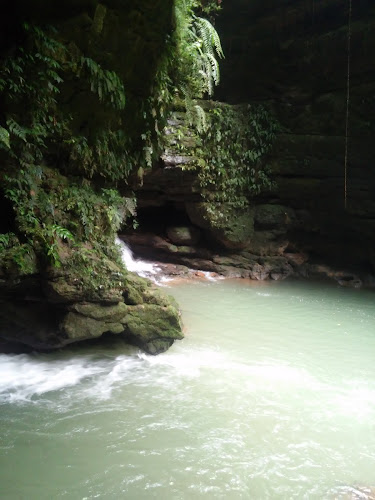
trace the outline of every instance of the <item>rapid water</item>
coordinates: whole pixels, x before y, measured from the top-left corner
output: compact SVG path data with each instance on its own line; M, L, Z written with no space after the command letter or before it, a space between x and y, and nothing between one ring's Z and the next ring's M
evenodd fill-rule
M369 496L344 496L355 487L375 485L375 326L374 292L336 288L332 285L293 282L251 283L242 281L196 282L178 284L168 289L180 302L187 336L166 353L153 358L126 346L120 340L75 347L52 354L0 355L0 499L6 499L176 499L300 499L373 498Z
M130 248L120 238L116 237L116 243L119 247L121 253L121 257L128 271L136 273L143 277L147 277L152 278L159 270L155 264L138 259L135 258Z

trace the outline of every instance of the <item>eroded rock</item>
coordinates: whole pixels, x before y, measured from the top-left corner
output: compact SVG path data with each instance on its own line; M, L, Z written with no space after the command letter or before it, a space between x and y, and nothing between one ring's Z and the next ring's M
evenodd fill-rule
M172 226L167 228L167 235L171 242L175 244L175 245L192 246L197 244L200 238L200 233L199 229L192 226Z
M177 309L172 305L161 307L155 304L144 304L129 308L128 312L122 322L129 340L151 354L157 354L169 348L175 340L183 338L179 313Z
M16 345L25 345L35 349L52 349L59 348L71 343L98 338L105 333L123 336L126 341L135 344L151 354L157 354L169 348L175 340L183 338L180 316L176 301L145 279L129 272L123 286L123 295L117 296L117 301L112 297L111 301L91 301L85 296L80 288L64 283L64 277L60 276L58 282L64 292L57 296L51 294L51 287L43 288L49 292L44 296L41 288L39 296L27 301L22 294L16 302L0 302L0 322L1 338Z
M209 231L213 239L220 243L224 247L228 249L242 249L247 247L254 233L254 209L250 206L246 206L242 208L236 208L226 203L217 203L201 202L199 203L186 203L186 210L191 221L197 226Z

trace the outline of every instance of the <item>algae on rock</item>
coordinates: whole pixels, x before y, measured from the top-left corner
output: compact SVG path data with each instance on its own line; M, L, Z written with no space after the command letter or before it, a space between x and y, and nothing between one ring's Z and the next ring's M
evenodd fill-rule
M1 115L0 132L1 179L0 200L8 212L3 219L10 222L0 226L0 334L1 338L40 349L50 349L109 333L130 337L125 331L126 319L132 308L145 304L153 310L146 316L154 335L136 343L155 353L161 351L182 335L175 303L124 268L115 241L116 233L127 217L135 214L130 174L150 164L160 108L153 111L156 101L154 78L168 48L167 38L172 32L172 0L138 1L135 7L131 2L75 2L74 8L68 9L42 1L45 8L35 9L36 1L22 3L19 14L7 20L17 36L10 37L2 48L0 70ZM48 24L56 29L39 28ZM158 330L152 326L155 320L159 325ZM134 331L131 339L138 339ZM23 24L22 14L28 22Z

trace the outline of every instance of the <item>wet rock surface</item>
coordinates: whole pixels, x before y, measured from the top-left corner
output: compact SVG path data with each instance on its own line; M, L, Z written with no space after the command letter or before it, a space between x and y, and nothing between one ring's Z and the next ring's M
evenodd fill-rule
M356 266L374 273L375 213L374 197L375 177L373 163L375 152L374 135L375 119L375 61L369 57L368 47L375 47L375 6L373 2L361 1L353 3L351 35L350 98L347 102L348 62L348 11L339 0L324 0L312 3L296 0L285 2L271 0L267 3L234 1L225 5L225 15L219 16L217 26L221 36L226 57L221 66L222 81L216 97L231 103L262 101L270 104L277 116L283 130L278 133L270 161L276 182L275 190L260 201L255 213L255 226L268 231L267 223L273 219L283 226L287 221L276 207L280 205L293 209L298 219L289 218L296 224L290 239L300 251L313 254L322 262L329 262L338 267ZM347 159L346 200L345 204L345 176L344 167L346 146L348 153ZM349 139L346 138L346 114L349 105ZM264 209L264 203L276 204L271 213Z
M219 254L217 249L197 247L192 247L189 254L178 250L185 247L174 246L172 252L167 240L162 246L160 242L163 238L159 236L152 239L148 233L146 240L139 234L134 235L123 235L124 239L137 255L144 259L154 262L158 270L155 279L160 280L168 278L222 277L229 278L242 278L260 281L267 280L273 280L278 281L293 277L307 279L323 279L334 280L341 286L357 288L363 286L373 286L373 281L369 275L360 271L345 270L316 262L305 253L293 252L281 252L271 255L259 255L252 253L252 249L237 251L230 251L223 249ZM157 242L153 246L152 242Z
M22 351L27 347L39 350L49 350L63 347L71 343L94 339L106 334L120 335L128 342L138 346L148 353L157 354L169 348L175 340L183 338L182 328L178 306L174 299L166 294L151 282L132 273L128 273L124 281L113 288L113 292L93 301L68 272L53 281L47 280L39 289L39 293L32 296L26 296L21 282L14 286L12 300L9 302L9 280L0 286L0 350L13 352Z
M281 125L268 161L276 184L272 190L252 199L252 213L245 215L241 224L242 212L234 213L239 216L215 221L215 213L207 213L196 176L190 166L197 160L187 154L187 150L194 147L193 137L185 135L184 164L178 154L171 154L172 142L160 164L144 177L144 188L138 192L141 207L150 204L182 203L193 224L202 230L203 236L214 241L219 250L247 250L258 256L284 256L294 270L298 267L306 276L319 270L303 271L305 261L327 263L334 269L354 269L353 273L375 274L375 206L374 201L375 177L373 163L375 144L373 140L375 129L375 59L368 56L375 45L375 5L370 1L361 1L353 4L352 53L350 72L350 103L347 102L348 28L348 13L339 0L327 0L309 3L302 0L283 2L271 0L265 4L237 0L226 4L224 12L217 20L217 27L221 36L226 57L221 63L221 83L215 95L220 100L234 104L263 102L275 113ZM183 116L180 112L167 129L172 141L172 130L184 126ZM348 150L347 190L345 194L344 162L346 146ZM350 135L346 137L346 113L348 103L350 114ZM341 280L342 285L353 280Z

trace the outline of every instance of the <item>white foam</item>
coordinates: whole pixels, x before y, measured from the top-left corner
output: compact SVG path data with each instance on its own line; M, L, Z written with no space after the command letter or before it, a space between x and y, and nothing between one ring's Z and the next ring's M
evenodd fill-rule
M201 370L206 369L217 370L222 368L225 363L226 359L225 355L219 352L212 350L197 350L189 352L168 352L163 355L153 356L143 353L139 353L139 358L147 362L151 366L162 366L173 369L178 375L190 378L195 378L201 376Z
M199 270L201 271L198 271L204 278L211 281L215 281L222 278L224 277L220 277L214 273L213 273L209 271L205 271Z
M344 393L336 395L333 401L335 406L336 414L351 417L361 418L373 413L374 409L375 391L366 387L359 386L356 388L349 388L344 391Z
M156 266L156 265L139 259L135 259L131 250L120 238L116 237L116 243L120 248L123 262L126 267L130 272L134 272L139 275L143 277L149 277L154 275L161 270Z
M138 358L126 355L122 355L115 358L113 362L109 364L107 362L105 373L94 382L85 392L86 395L90 397L95 397L101 399L109 399L112 395L114 389L120 385L124 385L128 379L126 374L133 370L135 371L139 365L139 360ZM134 376L129 378L131 381L136 378L135 373Z
M101 372L103 368L97 363L91 363L89 358L80 357L67 360L49 360L38 355L0 355L0 402L31 401L33 397L40 396L49 392L55 391L76 385L85 378Z

